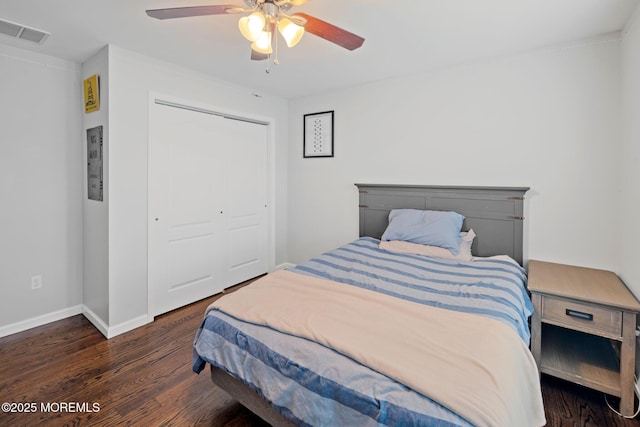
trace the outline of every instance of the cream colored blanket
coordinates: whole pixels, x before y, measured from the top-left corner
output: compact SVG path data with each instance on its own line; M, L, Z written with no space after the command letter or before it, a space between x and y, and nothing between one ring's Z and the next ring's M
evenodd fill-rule
M248 286L217 300L210 306L244 321L268 326L277 330L316 341L336 350L440 403L477 426L542 426L545 421L538 371L531 353L514 330L494 319L427 306L356 287L285 271L276 271Z

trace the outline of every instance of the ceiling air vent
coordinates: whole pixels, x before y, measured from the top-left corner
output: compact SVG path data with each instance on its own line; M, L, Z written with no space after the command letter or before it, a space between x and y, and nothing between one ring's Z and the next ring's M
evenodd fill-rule
M0 19L0 34L6 35L14 38L21 39L37 43L43 43L50 34L50 33L12 22L6 20Z

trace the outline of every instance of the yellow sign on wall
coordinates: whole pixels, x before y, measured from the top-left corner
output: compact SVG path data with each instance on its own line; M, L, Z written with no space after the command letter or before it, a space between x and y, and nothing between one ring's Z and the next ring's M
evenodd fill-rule
M94 75L84 80L84 96L85 112L87 113L99 110L99 80L97 75Z

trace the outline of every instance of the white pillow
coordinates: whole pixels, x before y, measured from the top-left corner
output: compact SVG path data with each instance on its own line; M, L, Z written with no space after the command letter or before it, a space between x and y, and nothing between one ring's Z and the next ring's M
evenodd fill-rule
M448 250L441 247L420 244L397 240L387 241L381 241L379 245L380 248L391 252L412 254L429 256L447 259L463 261L468 261L472 260L471 246L476 235L472 229L467 232L460 232L460 250L457 255Z

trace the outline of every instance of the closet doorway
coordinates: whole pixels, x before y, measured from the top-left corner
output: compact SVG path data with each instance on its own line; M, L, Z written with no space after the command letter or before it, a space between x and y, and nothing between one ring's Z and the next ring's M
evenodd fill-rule
M151 106L149 121L149 186L148 269L149 315L155 316L220 292L225 288L265 273L268 269L267 180L267 124L226 117L208 111L156 101Z

